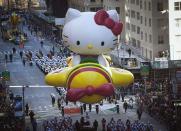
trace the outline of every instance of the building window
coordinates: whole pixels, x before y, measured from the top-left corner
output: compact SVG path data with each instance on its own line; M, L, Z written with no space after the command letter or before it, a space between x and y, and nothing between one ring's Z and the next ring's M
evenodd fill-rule
M120 7L117 7L115 8L118 14L120 14Z
M90 11L95 12L96 10L93 6L92 8L91 6Z
M141 30L141 40L143 40L143 32Z
M143 7L142 2L142 0L140 0L140 9L144 8Z
M130 23L126 23L128 31L129 29L130 31Z
M164 37L161 35L159 35L158 38L158 44L164 44Z
M145 33L145 42L147 42L147 33Z
M147 26L147 18L145 16L145 26Z
M175 19L176 27L181 27L181 19Z
M135 4L135 0L131 0L131 4Z
M136 0L136 5L139 5L139 0Z
M163 3L162 2L158 2L157 5L157 11L163 11Z
M90 2L95 2L95 0L90 0Z
M141 13L137 12L137 20L141 19L140 18L140 14Z
M141 43L140 40L137 40L137 47L140 48L141 47Z
M143 16L140 16L140 22L142 25L143 21Z
M145 0L144 3L144 10L147 10L147 4Z
M152 43L152 35L150 33L149 38L149 42Z
M150 51L150 59L152 59L152 51Z
M131 39L132 43L132 46L136 47L136 39L134 38Z
M133 10L131 10L131 18L135 18L135 11Z
M174 9L177 10L181 10L181 2L174 2Z
M132 32L136 32L136 26L132 24L131 26L131 30Z
M137 26L137 34L140 34L140 28L141 27Z
M148 5L149 11L151 11L151 2L149 2Z
M145 48L141 47L141 51L142 57L144 54L144 49Z
M148 58L148 51L146 47L145 52L146 52L145 55L146 53L146 58Z
M151 18L149 18L149 25L151 28L152 23Z

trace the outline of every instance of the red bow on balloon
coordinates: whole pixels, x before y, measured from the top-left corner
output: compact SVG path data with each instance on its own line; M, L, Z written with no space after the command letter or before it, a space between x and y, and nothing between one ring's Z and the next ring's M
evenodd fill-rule
M95 14L94 19L96 23L96 24L101 25L103 25L110 29L111 29L111 30L116 37L118 35L121 34L123 28L123 24L121 23L115 22L113 19L109 18L109 14L104 10L100 10Z
M87 88L78 88L72 89L72 88L67 91L67 96L66 94L67 100L74 102L78 100L87 95L88 96L90 96L94 94L100 95L105 97L110 96L114 93L114 87L112 83L106 83L108 84L104 84L97 88L95 88L91 86L87 86Z

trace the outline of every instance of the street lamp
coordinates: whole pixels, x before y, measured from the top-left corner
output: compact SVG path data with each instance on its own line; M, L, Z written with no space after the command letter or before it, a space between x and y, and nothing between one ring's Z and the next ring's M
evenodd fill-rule
M25 131L25 101L24 96L25 92L25 88L26 88L30 87L27 85L23 85L22 88L22 93L23 97L22 95L23 99L23 117L24 129Z

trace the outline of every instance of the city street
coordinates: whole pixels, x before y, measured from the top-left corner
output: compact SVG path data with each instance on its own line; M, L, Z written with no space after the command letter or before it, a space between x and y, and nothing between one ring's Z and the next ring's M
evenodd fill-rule
M40 49L45 53L49 52L52 47L53 47L51 42L45 40L43 48L41 48L40 43L40 39L30 34L26 27L24 27L25 33L26 31L28 35L29 41L25 43L24 49L19 49L19 47L9 42L5 42L0 39L0 47L1 62L0 67L1 71L6 69L10 71L11 75L11 79L8 83L10 87L15 96L20 95L22 96L23 92L22 91L22 87L18 87L25 85L30 87L25 88L25 104L28 103L30 107L30 110L33 110L38 123L38 131L43 130L42 125L42 121L56 117L62 117L61 112L58 108L57 103L53 106L51 100L51 93L55 94L56 100L59 96L55 88L47 86L44 81L44 73L37 67L35 63L31 67L27 62L24 67L18 51L23 50L27 51L30 50L33 52L37 51ZM129 118L132 122L137 119L136 109L135 104L133 109L127 109L129 110L124 114L123 106L123 102L117 101L120 106L120 114L116 114L116 104L108 104L105 100L105 103L100 107L100 111L98 115L96 114L95 109L95 104L93 107L92 112L89 113L90 117L90 121L92 122L96 119L101 123L103 116L108 121L113 117L115 120L120 119L125 122ZM143 113L141 121L145 123L149 122L153 124L154 129L157 131L167 131L166 127L145 113ZM13 54L13 62L5 63L3 59L5 54L3 53L11 51L14 46L18 50L14 56ZM75 120L79 120L82 115L78 114L72 114L71 117L75 123ZM64 104L64 108L71 107L80 107L80 102L75 105L73 103L69 103L68 106ZM26 126L31 126L30 121L28 115L26 118ZM101 125L100 123L97 129L101 130ZM126 96L126 99L129 99L129 96ZM57 47L55 51L58 51ZM69 116L69 115L65 114L65 116Z

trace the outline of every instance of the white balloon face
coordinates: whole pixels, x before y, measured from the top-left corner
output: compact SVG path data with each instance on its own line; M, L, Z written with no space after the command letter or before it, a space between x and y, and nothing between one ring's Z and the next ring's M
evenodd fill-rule
M108 52L112 50L116 47L117 41L117 36L114 35L111 30L104 26L97 25L94 20L94 18L95 12L87 12L81 13L80 11L80 15L78 15L74 18L66 23L63 29L62 37L63 37L64 42L65 46L66 46L72 51L79 54L90 55L97 55Z

